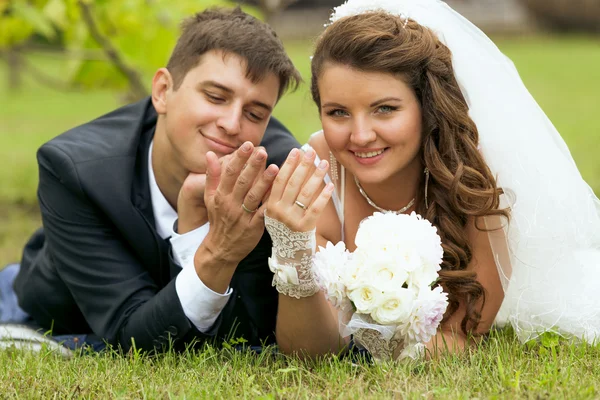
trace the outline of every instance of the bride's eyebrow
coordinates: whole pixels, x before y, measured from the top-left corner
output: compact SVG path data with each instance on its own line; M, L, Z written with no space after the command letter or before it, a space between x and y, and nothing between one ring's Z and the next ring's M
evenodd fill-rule
M397 102L402 102L402 99L397 97L385 97L387 98L380 99L370 104L369 107L375 107L384 103L392 101ZM340 108L347 108L343 105L338 103L333 102L329 102L322 105L322 108L327 108L331 107Z
M370 107L374 107L390 101L402 102L402 99L395 97L388 97L381 99L374 102L370 104Z
M338 108L346 108L346 107L338 103L330 102L325 104L324 104L320 107L325 108L333 107Z

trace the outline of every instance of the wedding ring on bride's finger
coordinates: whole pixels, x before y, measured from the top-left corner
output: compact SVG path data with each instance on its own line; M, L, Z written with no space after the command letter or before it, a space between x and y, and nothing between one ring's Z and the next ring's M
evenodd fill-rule
M242 208L242 209L248 213L254 213L258 210L257 209L253 210L248 209L243 202L241 206Z
M307 206L299 201L297 200L296 199L295 204L304 210L308 209L307 208Z

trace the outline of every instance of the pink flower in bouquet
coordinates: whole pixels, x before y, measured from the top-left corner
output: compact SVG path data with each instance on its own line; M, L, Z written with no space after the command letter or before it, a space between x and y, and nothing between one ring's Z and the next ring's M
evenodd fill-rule
M400 324L399 328L402 334L412 342L422 343L426 343L434 336L446 310L448 304L447 299L447 293L443 292L441 287L438 286L431 290L429 288L420 291L415 301L412 312L407 321Z

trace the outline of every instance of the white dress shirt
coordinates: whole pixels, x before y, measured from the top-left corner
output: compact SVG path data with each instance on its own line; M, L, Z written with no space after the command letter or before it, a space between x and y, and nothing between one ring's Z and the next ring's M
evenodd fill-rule
M160 237L164 239L170 238L174 259L183 268L176 278L176 291L182 305L183 310L186 316L197 328L201 332L206 332L211 328L228 301L232 291L229 287L225 294L219 294L208 288L197 275L194 265L194 254L208 233L209 229L209 223L182 235L174 232L174 224L178 217L176 212L166 199L157 185L152 165L152 155L153 141L150 146L148 159L149 181L152 207L157 231Z

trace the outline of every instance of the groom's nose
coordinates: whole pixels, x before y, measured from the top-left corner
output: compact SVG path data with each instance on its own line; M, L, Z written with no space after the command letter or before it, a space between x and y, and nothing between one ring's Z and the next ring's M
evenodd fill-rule
M224 108L222 114L217 120L217 126L224 131L227 135L238 135L241 131L241 119L243 115L243 111L242 107L233 105L230 107Z

